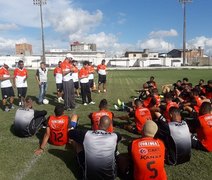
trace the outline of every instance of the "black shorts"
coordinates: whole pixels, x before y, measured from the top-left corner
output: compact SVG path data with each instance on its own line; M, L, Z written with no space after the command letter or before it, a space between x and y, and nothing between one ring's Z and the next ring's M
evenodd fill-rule
M9 97L14 97L15 95L14 96L14 91L12 87L8 87L6 88L1 88L2 95L2 99L7 99Z
M79 89L79 81L75 82L74 83L74 87L75 89Z
M19 88L18 86L17 90L18 92L18 96L19 98L24 97L25 99L27 91L27 87L23 87Z
M90 88L93 88L94 84L94 80L92 78L91 80L90 78L89 83Z
M58 92L62 92L63 90L63 84L61 83L56 83L57 91Z
M98 82L99 84L104 83L106 83L106 75L101 75L99 74L98 78Z

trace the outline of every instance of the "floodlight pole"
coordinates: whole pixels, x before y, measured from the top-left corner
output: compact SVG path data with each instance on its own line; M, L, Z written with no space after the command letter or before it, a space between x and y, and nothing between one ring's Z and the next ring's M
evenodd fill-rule
M186 62L186 3L191 2L193 1L191 0L179 0L180 4L181 2L183 6L183 20L184 18L183 23L183 66L185 66Z
M45 50L44 34L43 21L43 17L42 6L46 4L47 2L47 0L33 0L33 4L36 5L38 5L40 8L40 13L41 27L42 44L42 58L43 56L42 60L45 64L46 63Z

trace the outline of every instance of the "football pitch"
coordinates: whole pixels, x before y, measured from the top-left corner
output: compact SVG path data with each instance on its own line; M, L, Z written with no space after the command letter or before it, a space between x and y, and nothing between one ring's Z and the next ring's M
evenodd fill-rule
M39 156L34 156L34 150L39 147L39 142L42 138L44 132L41 130L36 136L28 138L21 138L14 136L12 126L15 114L15 110L11 110L10 112L4 112L0 109L0 180L25 180L50 179L55 180L59 179L64 180L68 180L80 179L81 176L74 152L70 149L65 149L65 147L57 147L49 144L47 145L43 154ZM135 90L141 88L143 83L149 80L149 76L154 76L160 90L161 85L173 83L180 79L187 77L194 85L198 83L199 79L203 79L206 81L212 78L211 69L197 70L181 70L175 69L177 70L133 70L129 71L125 70L108 71L107 80L107 93L92 93L92 97L96 104L94 105L83 106L81 103L81 99L76 99L76 109L72 110L71 113L75 113L79 115L79 128L90 129L90 121L88 117L89 113L98 110L98 105L101 99L106 98L109 104L109 109L114 112L115 115L124 115L124 112L119 112L114 109L113 104L116 103L118 98L125 102L129 102L137 95ZM200 180L201 179L208 180L212 178L212 154L200 151L192 150L192 156L190 162L176 166L166 166L166 171L169 179L175 180L180 179ZM48 115L53 114L54 107L57 103L56 99L56 90L55 81L53 75L53 71L49 71L48 78L48 91L46 96L50 103L47 105L38 105L34 102L34 109L44 109L48 111ZM119 132L124 138L124 139L119 145L118 149L121 154L127 152L127 147L130 141L138 136L121 129L121 126L126 122L124 121L115 120L115 131ZM38 94L38 86L35 80L35 70L29 70L28 89L28 95L35 99ZM17 110L17 101L15 101L16 108ZM71 112L66 112L67 114Z

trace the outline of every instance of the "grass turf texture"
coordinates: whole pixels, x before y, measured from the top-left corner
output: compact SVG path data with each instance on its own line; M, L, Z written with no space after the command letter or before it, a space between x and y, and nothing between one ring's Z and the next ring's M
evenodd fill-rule
M15 110L12 110L8 113L0 110L0 179L59 179L78 179L81 175L78 169L78 165L74 153L70 150L66 150L65 147L57 147L48 144L44 153L40 156L36 156L33 154L34 150L38 147L39 139L42 139L43 134L41 132L36 136L28 138L19 138L13 135L12 127ZM92 93L92 97L96 104L96 105L81 106L81 99L77 99L77 108L73 111L79 115L80 123L80 128L90 128L90 122L88 118L89 113L98 109L98 103L102 98L106 98L109 103L110 110L114 111L115 115L120 115L124 112L118 112L113 108L113 104L116 103L118 98L126 102L131 101L133 96L137 95L134 90L140 88L144 82L148 80L151 75L155 76L155 79L159 87L164 84L172 83L184 77L188 77L190 82L197 84L200 78L207 80L211 78L211 70L136 70L132 71L109 71L107 78L108 82L107 87L107 93ZM166 171L169 179L210 179L212 176L212 154L194 150L192 150L191 162L176 166L166 166ZM34 109L44 109L48 111L48 115L53 114L54 106L56 104L55 97L56 97L55 93L56 89L52 71L49 71L49 83L47 97L50 103L47 105L40 105L34 104ZM126 139L119 144L119 151L122 153L127 152L127 146L132 138L139 137L117 127L116 126L116 131L121 133L122 136ZM38 87L34 77L35 71L31 70L29 73L28 85L29 83L28 94L34 98L38 95ZM123 121L116 121L117 126L126 123ZM17 100L15 103L17 109ZM67 115L70 112L66 112Z

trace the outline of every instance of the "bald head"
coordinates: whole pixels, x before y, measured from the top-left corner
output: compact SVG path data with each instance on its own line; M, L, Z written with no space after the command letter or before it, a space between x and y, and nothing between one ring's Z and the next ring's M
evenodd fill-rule
M102 116L100 119L99 125L99 129L101 130L105 130L105 131L109 128L111 121L109 117L107 116Z

